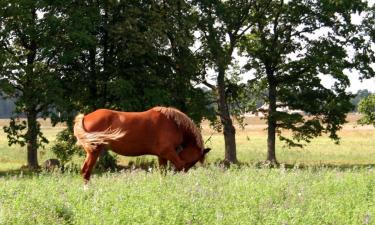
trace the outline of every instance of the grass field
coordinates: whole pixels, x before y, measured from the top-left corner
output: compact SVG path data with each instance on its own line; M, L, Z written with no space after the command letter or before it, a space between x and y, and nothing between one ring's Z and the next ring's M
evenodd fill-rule
M374 224L375 208L375 171L371 169L356 169L343 172L334 169L300 170L237 168L226 170L214 167L196 169L186 174L175 174L169 173L164 176L158 171L151 172L139 171L94 176L89 190L83 191L82 181L77 175L63 174L45 174L29 177L7 177L1 179L0 192L1 207L0 216L0 224L172 224L328 224Z
M302 149L288 149L278 143L277 150L278 160L288 166L275 169L258 167L257 163L265 160L266 140L264 121L252 118L248 119L249 126L237 133L238 159L247 165L226 169L213 163L223 159L223 137L204 126L204 139L209 140L206 145L213 148L208 157L208 164L196 168L186 173L168 173L164 175L156 168L146 171L137 169L114 173L94 174L88 190L84 191L81 177L75 173L51 173L27 174L11 172L26 163L26 151L20 147L8 147L5 135L0 132L0 224L375 224L375 129L371 127L355 127L356 117L349 117L349 122L340 133L342 139L340 145L335 145L325 136L316 139ZM54 136L62 127L52 128L45 122L42 130L53 143ZM39 154L39 162L53 156L48 147ZM126 157L119 157L120 164L125 164L134 159ZM0 126L6 122L0 120Z

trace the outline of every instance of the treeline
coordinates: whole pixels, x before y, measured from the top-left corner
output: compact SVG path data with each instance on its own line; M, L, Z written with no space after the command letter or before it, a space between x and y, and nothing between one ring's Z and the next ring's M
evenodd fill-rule
M15 110L15 101L17 100L6 98L0 98L0 118L10 118ZM358 110L358 105L361 100L371 95L372 94L369 90L365 89L361 90L358 90L357 92L351 100L351 104L352 103L354 107L353 112L357 112ZM264 104L262 101L260 101L254 106L259 107ZM213 105L211 105L206 106L209 107Z
M0 118L9 118L11 117L13 112L15 109L15 104L14 100L10 99L2 99L0 96Z
M126 111L141 111L156 105L174 106L185 112L198 123L204 118L209 119L223 133L225 141L225 162L237 163L235 131L232 118L240 120L244 112L253 110L259 100L267 102L268 146L267 161L276 164L275 144L277 135L290 146L301 146L300 141L306 141L327 132L331 138L338 141L337 131L345 121L345 114L353 109L350 95L344 91L350 85L346 70L358 70L362 78L374 77L374 71L371 65L374 61L374 9L361 0L347 1L262 0L226 1L186 0L168 1L151 0L147 1L87 1L13 0L0 2L0 90L7 96L16 100L16 106L13 116L26 115L26 124L13 119L4 130L8 135L10 144L27 145L29 167L37 167L37 148L47 141L41 132L37 117L50 117L53 122L65 121L71 129L73 116L80 111L86 113L99 108L108 108ZM278 101L292 109L302 110L312 115L307 119L298 114L291 114L276 111ZM324 88L319 80L321 75L332 77L336 82L332 88ZM245 65L241 67L233 58L237 53L247 59ZM251 72L254 78L245 83L241 82L241 76L246 72ZM292 130L292 137L281 136L280 129ZM354 14L360 15L362 22L351 21ZM210 91L204 91L201 86L207 87Z
M15 110L15 104L16 100L7 98L3 97L5 98L0 98L0 118L11 118L12 115ZM366 89L360 89L362 90L358 90L356 94L355 93L353 98L352 96L351 103L352 103L354 107L353 112L357 112L358 110L358 105L361 100L369 96L373 93ZM264 104L261 100L257 102L256 107L259 107ZM213 105L211 105L206 106L209 107ZM208 91L207 88L206 91Z
M370 96L375 93L371 93L370 91L366 89L361 89L363 90L358 90L357 92L352 99L351 102L352 103L354 107L353 111L356 112L358 112L358 107L360 102L364 99Z

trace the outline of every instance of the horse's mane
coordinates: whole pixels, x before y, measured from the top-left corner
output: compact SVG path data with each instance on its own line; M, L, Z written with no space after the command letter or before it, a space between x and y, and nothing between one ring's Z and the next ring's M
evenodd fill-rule
M166 117L175 121L178 126L183 128L190 132L195 138L197 146L201 149L203 149L203 140L200 131L193 121L185 114L182 112L174 108L170 107L162 107L158 106L151 109L157 111L165 115Z

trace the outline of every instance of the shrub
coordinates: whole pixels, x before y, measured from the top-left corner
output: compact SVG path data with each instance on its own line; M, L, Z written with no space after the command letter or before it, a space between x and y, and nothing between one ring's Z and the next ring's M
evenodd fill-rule
M117 155L114 154L107 151L103 151L99 158L99 159L97 163L96 168L100 170L115 170L117 167Z
M54 144L51 149L52 151L61 162L62 166L71 161L74 155L84 155L84 151L77 145L76 144L76 140L74 136L72 131L68 129L63 130L57 134L56 140Z
M359 123L363 125L365 124L369 124L375 126L375 94L373 94L361 100L358 107L358 111L363 114L363 116L359 121Z

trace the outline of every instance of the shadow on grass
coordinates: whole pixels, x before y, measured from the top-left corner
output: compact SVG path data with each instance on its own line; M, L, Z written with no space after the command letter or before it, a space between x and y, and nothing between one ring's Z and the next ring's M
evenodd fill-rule
M375 163L365 164L344 164L326 163L312 164L294 163L296 164L288 163L283 163L271 164L266 161L255 162L249 163L243 162L239 162L235 164L230 164L223 160L218 160L214 162L208 164L210 165L214 165L221 168L228 168L228 169L232 167L237 168L241 168L248 167L260 169L278 169L297 170L295 169L304 170L311 170L328 169L344 171L349 170L364 169L368 169L375 168Z
M259 169L276 169L299 170L314 170L329 169L343 171L355 170L368 169L375 169L375 164L332 164L328 163L314 164L288 164L280 163L276 165L263 162L246 163L240 162L236 164L228 164L227 162L220 160L213 162L204 164L203 167L215 167L223 169L228 169L232 168L237 169L248 167ZM95 168L93 173L97 174L101 174L109 172L113 172L144 171L148 172L157 170L161 171L156 160L152 160L136 159L135 161L131 161L126 165L117 165L115 169L107 170ZM0 171L0 177L10 177L14 176L23 177L30 177L44 173L54 173L57 171L48 171L41 169L35 170L31 170L26 167L21 167L23 168ZM65 168L65 171L60 168L58 172L63 173L67 172L73 174L79 174L79 170L76 166L75 168ZM167 170L173 171L173 165L168 165Z
M12 177L16 176L19 177L31 177L36 176L42 173L47 174L59 173L80 174L80 165L73 164L63 167L57 168L53 170L46 170L41 167L37 169L31 169L26 166L22 166L22 167L18 169L0 170L0 177ZM130 161L127 165L118 165L112 169L108 169L100 168L97 164L93 171L93 174L101 174L109 172L118 172L122 171L124 172L128 171L143 170L148 172L153 170L159 167L155 160L146 160L141 158L134 161Z
M37 170L33 170L22 168L17 169L5 170L0 171L0 177L10 177L14 176L25 177L31 177L35 175L40 173L41 172Z
M266 168L282 168L291 170L294 169L304 170L308 169L310 170L329 169L342 171L351 170L362 169L366 169L375 168L375 164L339 164L329 163L309 164L297 163L293 164L287 163L280 163L276 165L270 165L264 162L259 162L252 165L259 169ZM249 164L246 165L249 166Z

